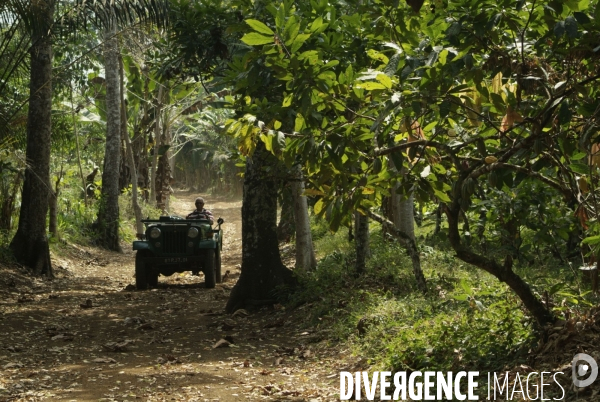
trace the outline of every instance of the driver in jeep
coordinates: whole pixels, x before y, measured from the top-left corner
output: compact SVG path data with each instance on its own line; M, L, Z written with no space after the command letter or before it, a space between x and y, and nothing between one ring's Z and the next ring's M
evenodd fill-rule
M205 219L209 221L212 226L214 219L212 213L208 210L204 208L204 200L202 197L198 197L195 201L196 210L186 216L186 219Z

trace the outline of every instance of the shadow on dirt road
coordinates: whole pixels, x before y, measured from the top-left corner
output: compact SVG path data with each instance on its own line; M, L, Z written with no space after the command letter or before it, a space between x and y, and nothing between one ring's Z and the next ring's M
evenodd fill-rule
M208 208L226 220L223 271L229 270L228 279L214 289L204 289L203 278L186 273L160 278L158 288L147 291L133 291L134 253L129 245L123 245L125 252L121 254L89 247L67 246L64 254L52 258L58 276L53 282L30 278L19 267L0 265L0 401L49 401L62 400L85 401L164 401L206 401L271 400L322 401L335 400L339 380L340 354L317 343L322 337L319 333L301 326L302 309L296 310L293 315L280 306L255 312L242 311L233 316L223 313L229 293L239 275L241 240L240 200L230 201L206 197ZM171 209L182 215L192 208L196 194L177 192Z

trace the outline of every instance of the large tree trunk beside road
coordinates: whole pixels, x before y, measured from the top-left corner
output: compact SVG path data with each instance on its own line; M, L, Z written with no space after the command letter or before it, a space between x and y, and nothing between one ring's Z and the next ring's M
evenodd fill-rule
M32 36L30 81L30 94L27 127L26 167L23 188L18 229L10 245L17 261L29 268L37 275L53 276L46 226L50 192L50 158L52 91L52 42L48 33L52 26L55 1L32 2L30 11L39 16L38 21L39 26L35 28Z
M226 307L226 312L231 313L240 308L275 303L276 299L274 292L278 286L293 284L292 272L285 267L281 261L276 230L277 224L277 179L263 169L276 162L273 157L265 148L263 143L259 142L253 155L247 159L244 186L242 213L242 259L241 274L239 279L232 291Z
M106 143L102 176L102 190L97 221L95 225L98 233L100 245L114 251L121 251L119 240L119 205L118 201L120 192L119 185L121 149L121 107L118 41L116 37L116 25L106 29L106 37L104 54L105 62L107 125Z

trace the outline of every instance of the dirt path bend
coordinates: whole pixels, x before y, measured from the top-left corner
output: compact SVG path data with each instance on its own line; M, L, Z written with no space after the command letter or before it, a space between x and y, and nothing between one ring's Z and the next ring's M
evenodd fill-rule
M336 395L341 367L342 355L321 345L319 332L300 326L297 316L303 311L287 312L282 306L250 313L243 311L232 317L223 313L229 293L239 275L241 244L241 202L224 200L208 196L205 204L216 215L225 218L224 233L223 270L230 270L225 282L214 289L205 289L202 276L196 277L186 273L160 278L158 288L147 291L132 291L134 254L130 245L124 244L125 253L120 254L89 247L69 246L64 254L52 257L59 277L52 281L33 280L15 267L0 265L0 401L236 401L240 400L319 401L337 400ZM183 215L193 209L195 194L178 192L171 205L173 212ZM222 339L233 341L228 347Z

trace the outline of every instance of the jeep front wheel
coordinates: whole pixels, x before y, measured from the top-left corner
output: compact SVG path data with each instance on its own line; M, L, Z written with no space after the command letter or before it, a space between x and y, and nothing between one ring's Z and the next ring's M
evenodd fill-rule
M139 250L136 254L135 265L135 274L136 288L139 290L143 290L147 289L148 285L148 273L144 259L148 254Z
M148 267L147 272L147 281L149 286L155 289L158 285L158 281L159 273L154 269L152 267Z
M222 282L221 263L221 256L219 248L217 247L215 251L215 262L216 280L217 284Z
M216 283L215 284L216 278L216 273L215 254L213 250L207 250L205 256L204 265L205 285L206 288L214 288Z

